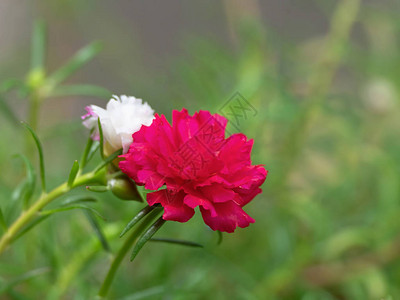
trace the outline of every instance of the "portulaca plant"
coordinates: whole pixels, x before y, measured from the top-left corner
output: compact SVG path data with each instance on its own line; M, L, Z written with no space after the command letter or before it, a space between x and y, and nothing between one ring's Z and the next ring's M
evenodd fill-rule
M82 115L83 124L88 130L88 140L80 159L74 161L65 182L56 187L49 189L46 183L45 167L42 145L37 133L38 115L41 106L47 99L61 95L84 94L110 98L110 93L102 88L86 85L70 86L60 85L64 80L99 51L99 44L93 44L81 50L66 66L46 77L41 43L44 33L43 24L37 24L34 36L32 69L26 82L11 82L3 88L3 93L17 87L24 91L30 102L30 111L28 121L22 123L30 133L36 146L39 158L41 189L39 195L35 194L35 172L28 158L22 156L28 170L28 177L21 189L24 208L15 220L8 222L0 209L0 222L5 230L0 239L0 255L14 244L16 239L22 237L31 229L51 215L74 209L83 209L97 215L102 215L85 204L88 200L88 196L69 199L48 210L48 205L80 186L86 186L89 191L100 192L111 190L116 197L125 200L137 200L132 202L132 213L132 220L123 220L127 225L121 229L120 237L126 238L124 243L116 253L98 293L99 298L106 297L119 266L130 249L132 261L142 248L167 221L187 222L192 217L198 207L206 225L214 231L232 233L239 227L244 228L256 221L243 210L246 205L262 192L260 188L268 173L262 165L253 165L251 159L253 141L240 133L227 136L226 129L228 120L223 116L200 110L191 116L186 109L172 110L172 121L167 121L171 117L155 113L148 103L132 96L113 96L104 108L94 105L86 106L86 114ZM100 153L101 163L88 171L88 163L96 153ZM163 241L188 246L200 246L193 242L170 239ZM141 185L147 190L145 200L136 187ZM17 121L17 117L13 115L12 120ZM28 142L29 154L32 149ZM128 232L130 237L124 237Z

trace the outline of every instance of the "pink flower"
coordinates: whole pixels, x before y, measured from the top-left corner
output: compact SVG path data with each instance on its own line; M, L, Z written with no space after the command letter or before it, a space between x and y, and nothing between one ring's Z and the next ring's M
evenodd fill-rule
M244 134L234 134L225 139L225 130L227 119L217 114L212 115L207 111L201 111L190 116L185 108L181 112L173 110L173 120L172 125L166 120L165 116L156 114L152 124L148 126L142 126L140 130L133 134L133 141L127 154L121 155L124 159L119 165L122 171L132 178L137 184L142 185L147 189L158 191L147 194L147 202L151 205L158 203L164 207L163 219L184 222L188 221L194 214L194 208L199 207L205 223L214 230L233 232L237 226L246 227L255 221L243 211L242 207L248 203L258 194L262 192L260 185L265 181L267 172L262 165L251 165L250 153L254 140L248 140ZM158 190L165 185L165 189Z

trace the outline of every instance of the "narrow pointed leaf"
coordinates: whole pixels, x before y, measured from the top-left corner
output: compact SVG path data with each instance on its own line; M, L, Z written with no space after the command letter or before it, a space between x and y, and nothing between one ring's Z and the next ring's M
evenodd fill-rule
M56 97L75 96L89 96L101 98L109 98L111 94L108 90L102 87L88 84L85 84L81 85L63 85L55 88L52 92L50 96Z
M93 197L87 196L77 195L79 196L71 196L64 200L61 204L61 206L66 206L74 204L84 203L89 202L97 202L97 199Z
M87 156L86 163L87 164L93 157L96 152L99 149L100 145L100 144L97 140L95 143L94 141L91 147Z
M36 144L38 151L39 156L40 172L41 181L42 187L42 191L45 192L46 190L45 171L44 163L43 150L41 143L38 137L34 131L26 122L22 122L22 123L30 132Z
M91 136L89 136L88 140L85 147L80 163L80 168L81 170L85 167L87 162L88 162L88 157L93 144L93 140ZM92 132L91 133L92 135Z
M98 122L99 136L100 150L100 154L102 158L103 160L104 158L104 140L103 131L101 123L100 118L98 118Z
M223 239L223 233L221 231L217 231L218 235L217 245L220 245L222 243Z
M154 209L156 207L150 206L146 206L146 207L142 209L139 213L132 218L132 219L126 226L120 234L120 238L123 236L134 226L144 217Z
M13 239L13 241L15 241L21 237L28 232L37 225L39 224L50 216L51 215L43 215L45 216L40 216L35 219L23 228Z
M42 21L36 21L34 25L33 35L32 39L31 62L31 70L40 70L44 69L44 64L46 53L46 27L44 22Z
M122 154L122 149L120 149L118 150L106 158L104 160L94 171L94 173L96 173L102 169L102 168L106 166L110 163L120 155Z
M150 240L155 233L159 230L166 221L161 216L151 227L144 232L139 239L136 244L135 244L131 254L130 260L133 261L136 256L146 243L146 242Z
M14 124L18 124L19 122L18 118L14 112L11 108L6 102L4 98L0 95L0 110L3 114L9 121L10 122Z
M105 218L96 210L90 207L82 205L74 205L72 206L60 207L58 208L42 211L41 214L43 216L51 215L56 213L63 212L76 209L82 209L87 210L93 213L97 216L105 220Z
M24 89L22 88L26 89L25 84L24 82L18 79L11 78L2 82L0 85L0 93L5 93L15 88Z
M69 186L67 187L72 187L79 170L79 164L77 160L75 160L71 169L69 176L67 185Z
M204 246L198 243L193 242L189 241L175 239L163 238L151 238L150 241L155 242L160 242L167 243L176 244L184 246L193 247L198 247L203 248Z
M17 285L23 282L38 276L48 273L51 270L48 268L42 268L34 270L28 272L17 278L11 281L5 285L0 288L0 295L3 294L11 289Z
M2 209L0 207L0 226L3 230L4 232L7 231L8 227L6 223Z
M102 46L100 42L94 42L78 51L67 63L51 75L50 75L48 79L48 83L51 87L55 87L66 79L79 69L85 64L95 57L101 50Z
M110 189L106 186L86 186L86 189L93 192L97 192L99 193L106 192Z
M21 158L23 161L25 165L26 169L26 180L21 194L19 199L21 200L25 208L29 205L29 201L31 198L34 192L36 181L36 173L31 163L27 157L21 154L18 154L14 156Z
M101 244L105 251L110 252L111 252L111 249L103 232L99 224L95 218L94 218L93 214L87 211L85 211L85 215L87 218L93 229Z

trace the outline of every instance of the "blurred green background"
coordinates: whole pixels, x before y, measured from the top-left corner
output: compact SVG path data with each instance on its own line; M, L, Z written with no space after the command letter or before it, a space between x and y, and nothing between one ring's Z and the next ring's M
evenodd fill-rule
M207 228L198 214L186 224L168 222L157 236L186 239L205 244L205 249L193 249L158 243L148 243L134 263L124 262L112 287L109 299L387 299L400 299L400 125L399 102L400 64L400 2L393 0L319 0L131 1L54 1L46 0L28 1L0 0L0 83L4 83L1 98L17 113L17 119L28 121L29 97L23 89L7 91L5 87L11 78L26 79L31 69L31 40L34 21L39 18L45 21L48 31L45 71L47 75L58 69L82 47L94 41L101 41L103 49L92 61L80 67L64 84L91 84L102 87L117 95L124 94L142 98L170 120L172 109L188 108L191 113L201 109L217 112L235 92L240 92L258 113L241 120L239 130L254 139L253 164L264 164L269 171L263 192L244 208L257 222L249 227L224 236L222 244L217 245L218 235ZM0 258L0 299L93 299L110 264L111 254L104 251L85 215L77 210L55 215L36 227L10 247ZM72 91L49 96L41 106L37 129L44 146L48 185L53 188L66 180L72 163L82 153L88 133L81 124L80 118L87 104L105 105L109 97L104 90L95 90L99 97L76 94ZM0 204L7 222L14 220L21 208L14 189L26 177L23 164L12 156L17 153L27 153L37 168L36 152L25 145L26 132L5 113L0 115ZM99 220L114 253L122 242L116 235L143 205L119 200L109 192L95 196L102 200L93 205L108 221ZM90 193L83 188L75 190L74 194Z

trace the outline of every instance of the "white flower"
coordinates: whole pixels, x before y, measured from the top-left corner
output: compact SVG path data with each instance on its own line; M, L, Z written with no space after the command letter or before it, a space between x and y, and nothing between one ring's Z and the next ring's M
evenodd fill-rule
M144 125L149 126L154 118L154 110L149 106L147 102L142 103L142 99L138 99L134 97L123 95L119 97L114 95L107 104L106 109L93 105L86 107L87 113L82 117L84 126L90 129L94 129L92 138L99 141L98 117L100 121L103 132L104 144L105 153L110 154L121 148L123 149L123 154L127 152L132 141L132 134L140 130L141 126Z

